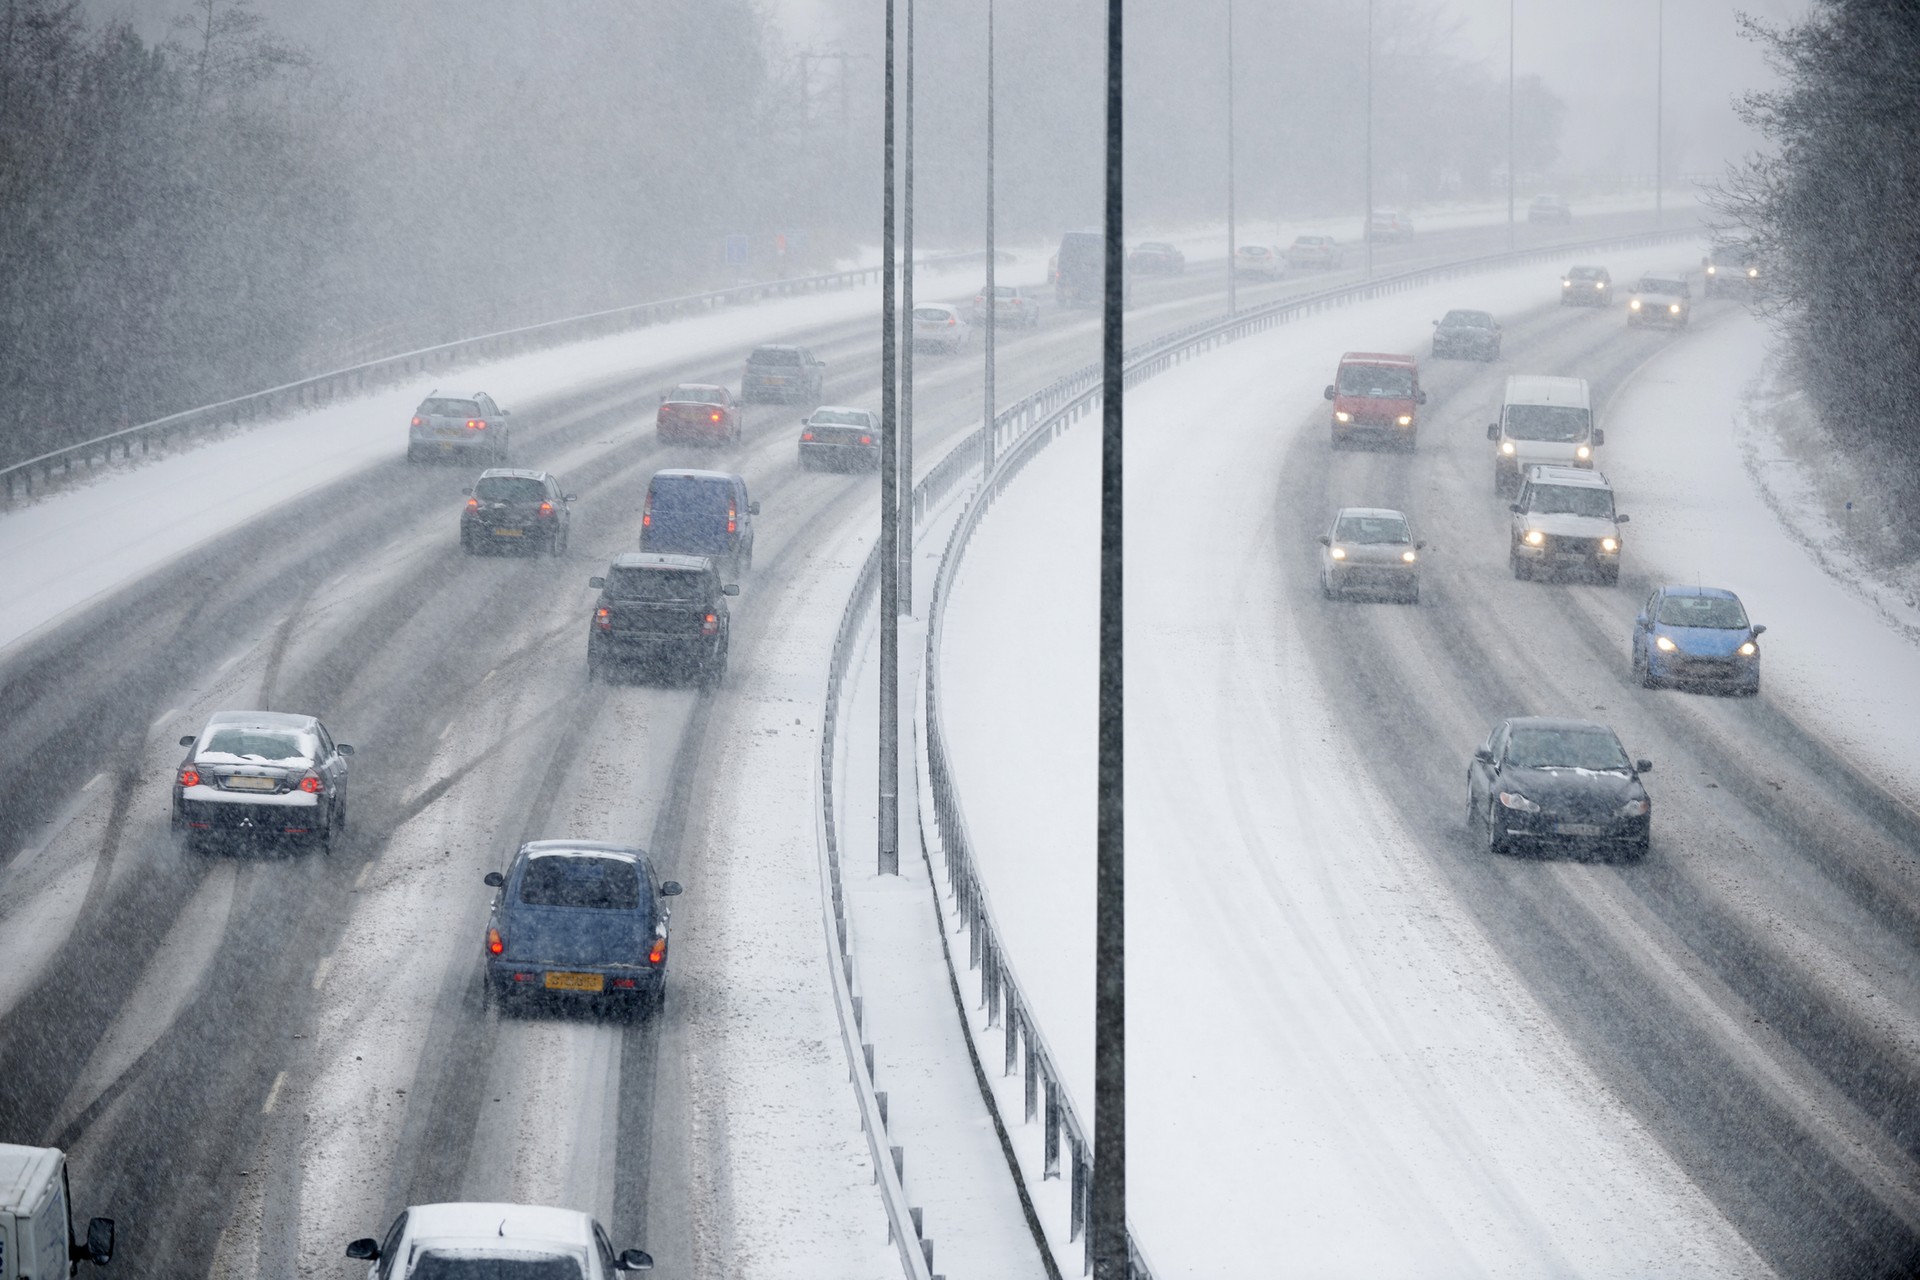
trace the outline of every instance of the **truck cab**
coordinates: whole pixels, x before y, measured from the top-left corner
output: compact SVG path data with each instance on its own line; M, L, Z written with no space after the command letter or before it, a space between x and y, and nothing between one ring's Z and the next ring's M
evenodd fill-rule
M70 1194L64 1153L59 1150L0 1143L0 1280L50 1280L73 1276L82 1260L102 1267L111 1260L114 1238L114 1220L96 1217L89 1222L84 1243L77 1243L72 1230Z

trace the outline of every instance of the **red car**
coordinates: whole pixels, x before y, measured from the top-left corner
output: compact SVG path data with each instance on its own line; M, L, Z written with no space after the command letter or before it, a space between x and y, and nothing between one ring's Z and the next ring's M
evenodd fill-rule
M1420 388L1416 359L1412 355L1348 351L1340 359L1335 382L1325 387L1325 398L1332 402L1331 439L1334 448L1341 448L1357 436L1409 451L1415 447L1418 407L1428 400Z
M739 441L741 433L738 409L729 391L724 386L704 384L683 384L663 395L657 418L657 435L662 442L679 441L719 444Z

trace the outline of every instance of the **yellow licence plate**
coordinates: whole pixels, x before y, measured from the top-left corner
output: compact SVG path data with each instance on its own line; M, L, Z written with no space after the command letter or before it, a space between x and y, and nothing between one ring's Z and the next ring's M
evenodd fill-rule
M546 989L597 992L604 990L604 976L599 974L560 972L547 972L543 980Z
M524 536L524 531L520 528L495 528L493 532L495 536L508 537L520 537Z

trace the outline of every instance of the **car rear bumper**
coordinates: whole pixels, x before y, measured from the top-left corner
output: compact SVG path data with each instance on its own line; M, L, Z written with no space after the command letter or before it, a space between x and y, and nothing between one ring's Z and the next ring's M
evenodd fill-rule
M664 967L620 966L573 966L488 958L487 979L496 996L526 1002L541 1002L556 1006L606 1006L652 1003L664 985Z
M838 468L851 469L878 468L881 453L878 446L837 444L813 441L799 443L798 448L799 457L803 460Z
M596 633L589 640L590 655L600 661L640 664L705 663L717 656L720 638L666 633Z
M284 794L241 797L221 795L177 798L174 805L174 823L188 832L236 835L256 835L265 838L324 834L327 820L320 797L303 792L291 792ZM207 788L194 788L199 793Z
M549 542L560 536L559 526L552 520L526 519L476 520L463 518L461 529L463 539L472 542L492 542L505 545Z
M503 440L490 432L478 431L464 431L459 437L409 433L409 451L426 455L461 456L475 454L492 454L503 446Z

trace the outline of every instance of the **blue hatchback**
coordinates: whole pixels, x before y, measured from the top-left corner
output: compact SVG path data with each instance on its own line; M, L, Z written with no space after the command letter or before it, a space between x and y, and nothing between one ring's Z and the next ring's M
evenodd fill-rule
M505 1004L542 999L555 1004L581 1003L593 1008L645 1013L658 1009L663 999L670 910L658 900L682 893L677 881L657 882L645 851L629 846L586 841L552 840L522 844L507 872L488 872L484 882L497 889L485 938L485 987L489 999Z
M1756 640L1767 628L1751 623L1737 595L1727 590L1683 585L1657 587L1644 604L1636 620L1631 645L1633 671L1645 688L1668 684L1721 688L1747 696L1758 693L1760 680L1760 655Z

